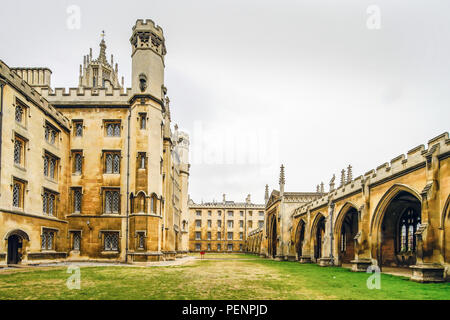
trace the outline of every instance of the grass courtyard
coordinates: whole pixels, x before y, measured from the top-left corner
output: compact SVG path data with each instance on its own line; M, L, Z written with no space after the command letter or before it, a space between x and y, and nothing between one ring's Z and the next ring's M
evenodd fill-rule
M69 290L65 284L68 278L67 267L48 267L0 270L0 299L194 299L342 299L450 299L450 283L432 284L420 284L401 277L381 274L381 289L368 290L366 283L369 273L355 273L343 268L301 264L294 262L281 262L264 259L250 255L218 255L208 254L205 260L196 259L179 266L154 267L124 266L90 267L81 267L81 290Z

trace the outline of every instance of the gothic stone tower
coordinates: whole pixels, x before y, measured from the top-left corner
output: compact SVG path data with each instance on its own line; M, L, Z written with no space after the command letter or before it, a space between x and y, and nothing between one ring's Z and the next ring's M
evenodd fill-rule
M132 83L130 103L129 120L130 139L129 144L131 160L135 159L138 161L130 161L130 172L135 174L130 176L130 196L134 207L129 222L130 255L133 261L159 260L162 256L165 235L164 228L167 213L164 203L170 199L164 199L163 180L169 178L163 171L164 156L163 151L163 130L166 122L171 120L166 114L164 79L164 56L166 52L163 33L162 29L150 20L137 20L132 32L130 40L132 48Z

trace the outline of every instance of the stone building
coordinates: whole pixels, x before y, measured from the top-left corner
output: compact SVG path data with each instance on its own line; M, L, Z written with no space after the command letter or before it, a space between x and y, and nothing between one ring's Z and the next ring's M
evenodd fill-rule
M188 157L189 149L189 136L171 125L170 103L164 83L164 75L166 47L162 29L150 20L137 20L131 34L132 87L125 89L118 76L118 66L113 57L107 60L105 39L101 39L98 58L94 59L91 50L83 59L78 80L78 88L51 88L51 71L46 68L11 68L0 60L1 113L0 124L1 179L0 208L0 264L35 263L52 260L101 260L137 262L175 258L188 252L187 224L188 218L187 195L189 171Z
M244 252L246 240L249 233L261 227L264 223L264 205L252 203L249 194L244 202L236 202L227 200L224 193L222 202L210 202L197 204L190 200L189 203L189 251L196 251L225 252Z
M274 191L265 208L265 227L258 233L252 234L249 238L249 243L257 243L261 236L259 247L248 245L249 251L277 259L297 260L302 263L313 262L322 266L335 265L350 265L353 271L365 271L370 265L376 265L382 270L386 267L411 269L411 280L424 282L449 280L450 259L450 140L447 132L428 141L428 146L420 145L410 150L406 155L400 155L357 178L352 177L351 166L341 172L340 186L335 188L334 175L331 180L329 191L300 204L283 208L279 205L287 196L284 192L284 167L280 173L280 192Z

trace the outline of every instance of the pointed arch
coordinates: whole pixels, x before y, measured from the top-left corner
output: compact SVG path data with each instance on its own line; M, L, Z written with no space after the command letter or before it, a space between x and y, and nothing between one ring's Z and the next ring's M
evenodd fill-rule
M299 223L297 225L294 242L295 244L295 251L298 256L298 260L303 254L303 245L305 241L306 228L307 224L305 220L304 219L300 219Z
M333 244L334 248L335 256L338 260L338 264L347 263L354 259L355 251L355 247L354 238L358 232L359 226L359 218L358 209L356 205L352 202L347 201L342 207L338 213L334 225L334 237L336 240Z
M384 215L388 206L391 202L400 192L404 191L409 193L416 197L421 204L422 202L420 193L416 190L406 185L402 184L395 184L389 188L382 197L378 203L374 211L370 224L370 236L376 234L380 227L383 220Z
M318 212L315 216L311 227L310 234L310 243L311 241L310 247L313 248L313 256L316 261L317 261L317 259L321 258L323 252L322 250L323 238L325 230L325 219L326 221L325 215L320 212Z
M142 213L147 212L147 198L148 198L145 192L141 190L142 191L139 191L133 199L135 212L138 213Z
M415 237L414 235L421 222L421 214L422 200L419 192L408 186L403 184L394 184L383 195L374 210L370 225L371 249L372 257L377 260L379 266L406 266L414 264L416 260Z

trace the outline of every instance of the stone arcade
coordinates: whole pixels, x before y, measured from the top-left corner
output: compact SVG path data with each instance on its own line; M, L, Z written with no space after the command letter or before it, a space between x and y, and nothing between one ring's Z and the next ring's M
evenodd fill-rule
M410 268L412 272L411 280L422 282L432 282L449 280L450 256L450 194L450 140L447 132L429 140L427 149L423 144L412 149L406 155L401 155L353 180L350 166L346 176L343 169L339 188L335 188L334 176L330 183L329 192L321 194L323 190L317 194L299 193L295 195L284 191L285 175L283 165L280 174L280 191L274 190L266 202L264 227L253 231L248 238L246 250L267 257L283 260L297 260L302 263L313 262L322 266L350 264L353 271L365 271L369 265L378 265L383 271L383 267Z

